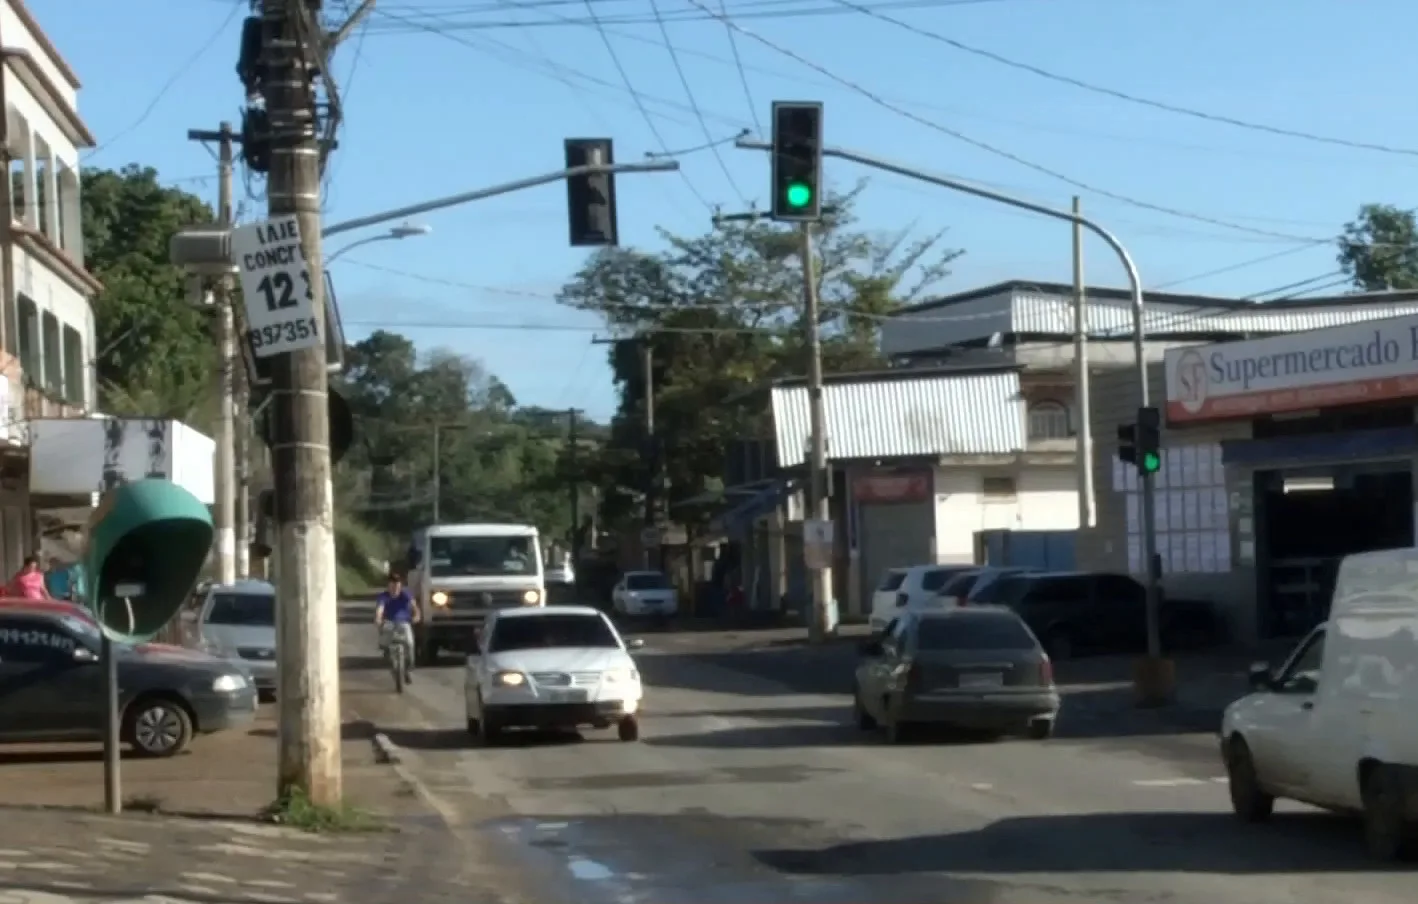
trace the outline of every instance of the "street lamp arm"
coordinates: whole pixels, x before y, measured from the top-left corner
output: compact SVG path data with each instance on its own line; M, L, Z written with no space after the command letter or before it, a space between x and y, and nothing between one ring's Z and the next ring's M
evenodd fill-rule
M382 234L357 240L349 244L326 256L324 262L327 267L344 254L356 248L370 243L382 241L393 240L399 237L389 234Z
M472 191L430 200L416 204L330 225L321 230L323 237L403 219L432 211L460 205L584 175L661 172L679 170L679 162L674 160L653 160L644 162L605 165L601 164L574 167Z

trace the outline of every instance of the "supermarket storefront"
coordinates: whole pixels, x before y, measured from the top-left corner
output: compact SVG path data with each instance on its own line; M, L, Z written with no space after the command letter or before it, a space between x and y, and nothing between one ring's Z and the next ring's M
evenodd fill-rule
M1250 424L1217 444L1224 467L1230 558L1238 574L1250 574L1255 583L1256 631L1261 637L1296 635L1325 618L1339 559L1356 552L1415 544L1414 460L1418 450L1415 404L1418 400L1418 317L1413 315L1268 338L1170 350L1165 355L1167 446L1182 446L1209 427Z

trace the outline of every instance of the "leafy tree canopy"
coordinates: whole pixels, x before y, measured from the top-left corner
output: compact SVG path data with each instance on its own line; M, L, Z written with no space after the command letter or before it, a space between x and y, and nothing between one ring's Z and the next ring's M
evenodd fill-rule
M645 429L645 346L631 340L611 345L610 363L621 400L611 434L593 475L603 492L603 515L612 520L631 516L649 479L650 462L659 455L670 499L683 500L717 488L730 442L753 434L764 405L748 395L775 378L805 374L807 357L803 326L803 281L800 231L765 220L729 223L696 237L661 234L670 247L658 253L613 248L600 251L560 290L561 303L598 313L621 335L643 336L650 347L657 448L651 448ZM943 246L943 233L914 238L910 230L880 235L862 229L852 213L858 191L829 200L838 212L814 228L814 244L824 367L828 373L861 370L880 365L877 342L880 321L902 305L917 300L949 274L949 264L964 252Z
M1367 204L1361 208L1355 220L1348 223L1339 239L1338 264L1358 288L1366 291L1405 290L1418 289L1418 225L1414 211L1383 204Z
M96 299L98 407L107 412L161 414L206 426L216 359L207 314L187 303L184 275L169 262L169 241L174 233L185 226L213 222L213 212L199 197L162 184L155 169L130 165L118 170L86 169L82 175L82 221L87 267L104 283L104 292Z

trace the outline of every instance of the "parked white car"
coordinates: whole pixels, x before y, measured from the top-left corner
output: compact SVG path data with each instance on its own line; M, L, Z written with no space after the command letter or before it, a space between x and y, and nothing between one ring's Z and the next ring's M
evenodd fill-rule
M676 615L678 607L677 591L665 575L657 571L632 571L624 574L612 591L613 608L615 612L632 617Z
M888 570L873 595L869 622L872 630L878 632L884 629L893 619L907 611L941 608L945 604L939 598L939 594L949 579L963 572L980 569L977 565L919 565Z
M1234 811L1245 822L1261 822L1271 815L1277 798L1289 798L1327 809L1361 813L1370 852L1385 860L1418 856L1418 814L1412 806L1413 778L1418 769L1418 643L1414 643L1418 614L1418 548L1350 555L1341 563L1328 622L1312 631L1277 670L1259 662L1251 668L1252 693L1231 704L1224 713L1219 737Z
M468 657L465 675L467 730L487 744L494 744L508 728L574 729L583 726L606 728L616 726L620 740L629 742L639 739L638 715L643 694L640 676L629 651L642 645L638 640L626 642L603 612L579 605L498 610L489 616L481 635L478 655Z

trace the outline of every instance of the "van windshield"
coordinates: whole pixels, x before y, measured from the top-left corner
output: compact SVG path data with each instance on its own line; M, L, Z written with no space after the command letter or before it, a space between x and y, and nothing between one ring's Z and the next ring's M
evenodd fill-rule
M477 536L458 537L434 537L430 539L428 560L431 577L503 576L536 575L539 569L539 555L534 538L523 536L501 537Z

